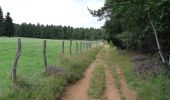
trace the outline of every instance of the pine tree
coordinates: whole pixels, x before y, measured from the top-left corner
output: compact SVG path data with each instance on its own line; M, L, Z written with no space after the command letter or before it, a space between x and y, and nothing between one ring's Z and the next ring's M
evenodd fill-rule
M1 7L0 8L0 36L3 34L4 26L3 13Z
M8 37L14 36L14 25L12 21L12 18L10 17L10 13L8 12L5 19L5 36L10 36Z

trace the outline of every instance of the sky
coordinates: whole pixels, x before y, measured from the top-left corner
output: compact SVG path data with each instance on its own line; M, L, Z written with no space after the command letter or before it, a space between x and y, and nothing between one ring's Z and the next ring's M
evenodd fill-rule
M7 12L10 12L12 18L14 23L16 23L20 24L24 22L29 23L37 24L38 23L46 25L48 24L49 25L53 24L54 25L58 25L78 27L83 27L88 28L90 27L99 28L104 25L104 20L102 21L96 21L99 19L96 17L92 17L92 15L88 12L87 7L91 8L89 9L94 9L96 10L103 6L105 0L0 0L0 5L3 11L4 15L5 16Z

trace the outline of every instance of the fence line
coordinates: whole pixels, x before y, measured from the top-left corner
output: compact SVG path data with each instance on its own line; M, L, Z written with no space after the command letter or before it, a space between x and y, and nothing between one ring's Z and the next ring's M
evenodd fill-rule
M72 42L74 41L70 40L70 44L65 44L65 41L60 41L62 42L58 41L62 44L57 44L57 46L61 46L61 50L63 51L60 51L62 55L62 57L61 61L63 62L64 54L66 53L65 50L69 50L68 53L69 51L71 56L73 53L72 48L73 50L73 42L75 45L74 52L75 50L76 54L83 52L84 50L88 50L88 49L93 47L92 44L96 42L86 41L78 41ZM13 50L16 49L16 54L12 68L12 84L14 88L16 86L17 72L17 64L19 60L21 54L21 39L19 38L17 42L16 48L8 48L8 47L4 49L12 50L11 49ZM47 45L48 47L47 42L49 41L45 40L44 40L42 45L38 46L32 46L28 48L34 48L41 47L42 49L43 59L43 63L45 70L45 72L48 66L47 57ZM22 45L25 44L35 44L33 43L23 43ZM9 43L10 44L15 44L13 43ZM8 43L4 43L4 44L8 44ZM4 50L2 49L0 49L0 50ZM48 45L51 46L53 45ZM58 43L57 41L56 43ZM37 42L36 44L38 44ZM86 49L85 47L86 45Z

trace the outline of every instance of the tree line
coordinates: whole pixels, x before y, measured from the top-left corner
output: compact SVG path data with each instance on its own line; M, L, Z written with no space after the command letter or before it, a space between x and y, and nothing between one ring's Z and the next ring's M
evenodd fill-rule
M170 53L170 0L106 0L104 6L97 10L88 9L91 14L95 17L99 17L99 20L106 19L106 20L105 24L103 28L106 30L107 34L107 39L109 42L113 42L114 45L121 49L128 49L137 51L141 52L154 54L158 52L159 52L160 56L162 55L162 57L166 59L166 61L168 60Z
M91 40L102 39L104 35L103 32L104 31L100 29L90 28L74 28L70 26L64 26L58 25L60 26L48 25L42 25L38 23L39 24L34 24L28 23L30 24L22 23L21 25L17 24L15 24L15 34L16 32L15 36L20 37L27 37L40 38L57 39L86 39Z
M20 37L25 37L38 38L55 39L83 39L92 40L103 39L103 38L105 35L103 30L102 29L88 28L74 28L70 26L60 26L62 25L57 26L53 25L44 25L37 23L38 24L34 24L28 23L30 24L24 23L20 24L16 24L12 22L12 17L11 19L9 11L4 19L3 16L3 12L0 6L0 36L4 36L13 37L11 36Z

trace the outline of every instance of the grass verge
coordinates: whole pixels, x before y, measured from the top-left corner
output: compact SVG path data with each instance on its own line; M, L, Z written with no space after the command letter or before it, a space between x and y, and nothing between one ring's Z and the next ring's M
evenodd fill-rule
M112 55L112 58L113 62L117 63L121 68L125 75L126 80L130 88L135 90L137 92L138 98L140 100L168 100L170 97L169 92L170 94L170 87L169 89L170 84L170 80L169 80L168 76L162 73L160 73L156 75L151 75L146 78L148 79L144 79L139 76L138 77L134 71L134 65L132 61L130 59L134 54L130 52L126 51L119 51L115 48L109 48L110 52L110 55Z
M30 81L28 78L19 76L17 80L18 84L18 88L15 90L12 89L9 91L2 94L4 95L0 96L0 100L40 100L52 100L59 99L63 93L66 87L70 82L74 82L78 80L82 77L83 77L83 73L87 67L91 64L91 62L95 59L98 52L101 48L102 47L98 47L96 48L90 49L87 51L80 54L64 58L63 64L61 65L65 67L61 67L66 71L66 77L63 77L55 75L49 75L51 76L43 75L39 75L41 76L33 81Z
M97 66L94 70L92 74L92 79L90 80L90 84L88 90L88 95L92 98L100 98L102 95L104 91L105 85L105 72L103 66Z
M113 60L112 56L112 52L110 48L105 48L105 51L108 58L109 59L104 61L108 64L109 68L110 72L111 70L112 76L114 79L114 84L118 90L121 97L120 99L123 100L125 100L125 96L124 98L122 91L121 90L120 78L116 71L116 69L114 65L115 63Z

